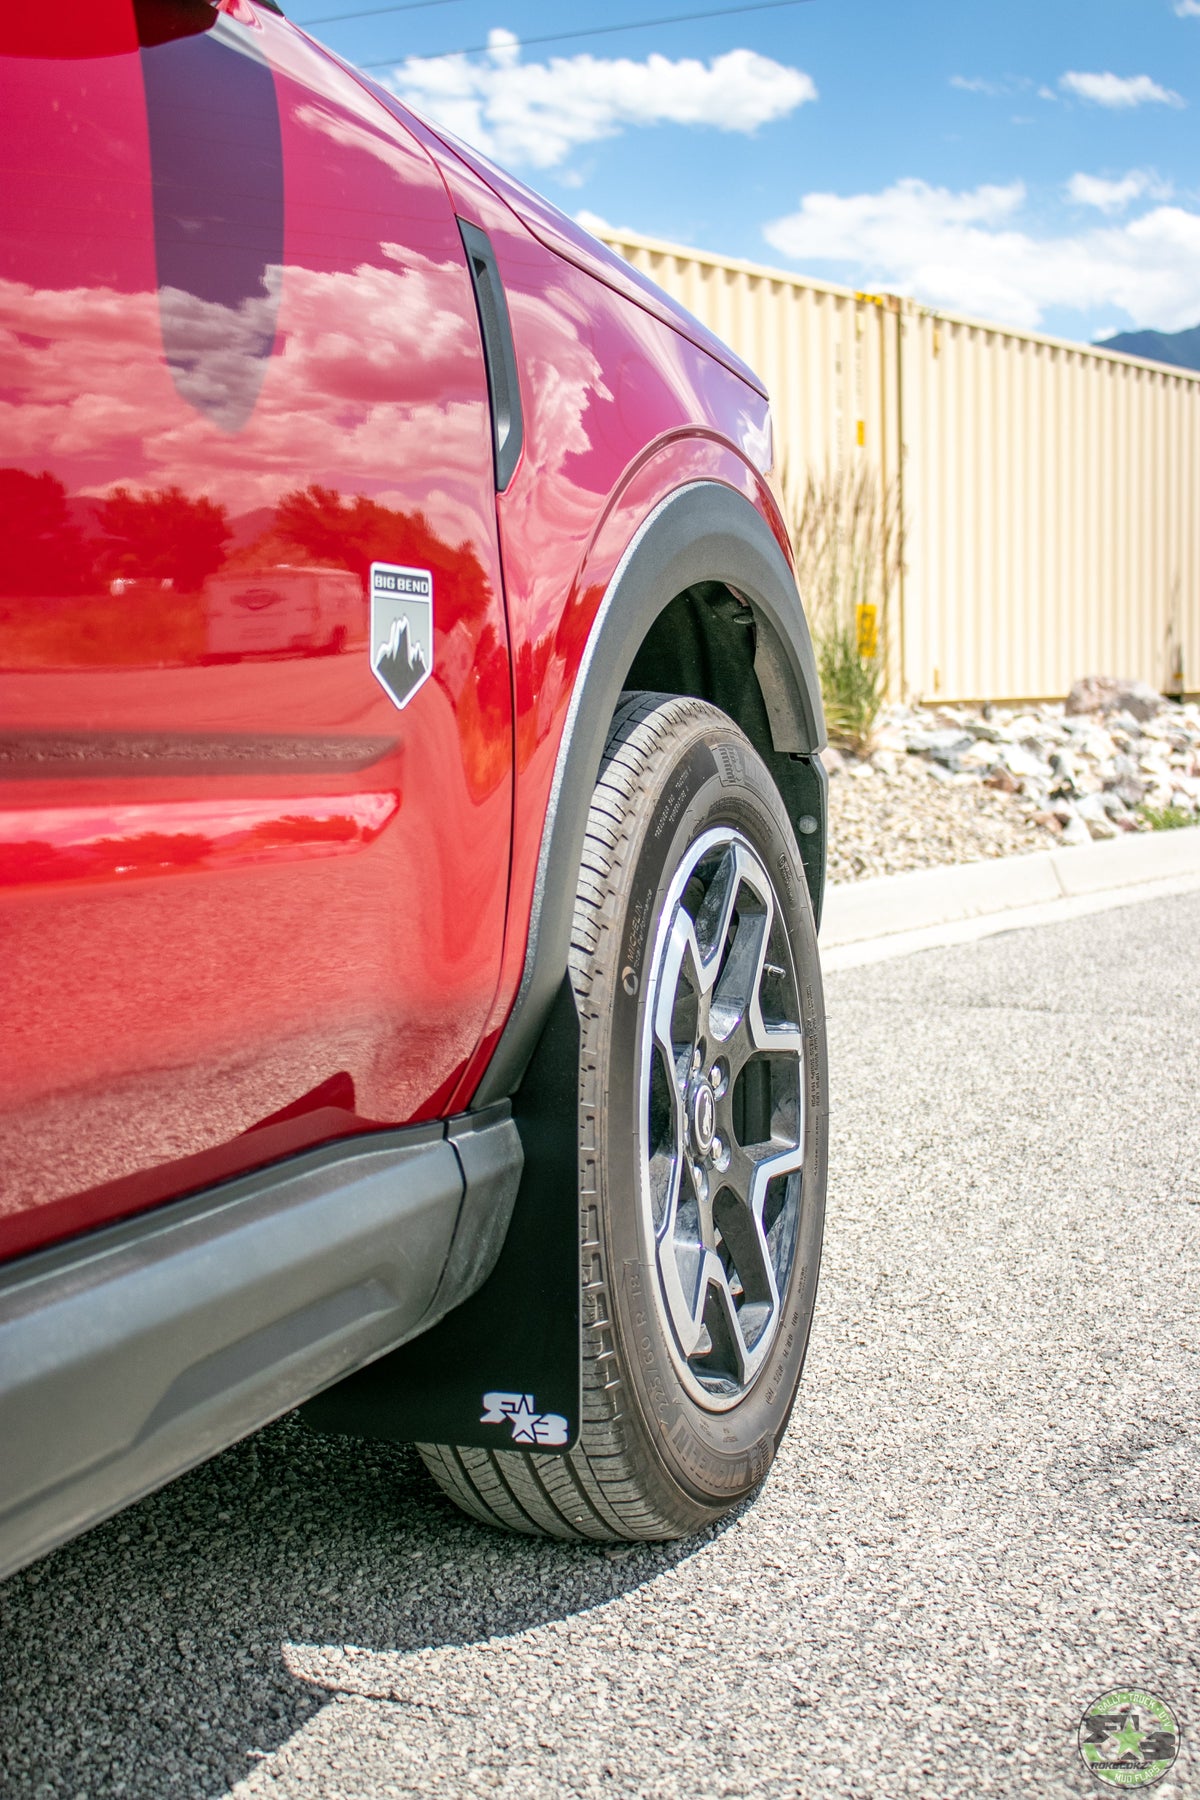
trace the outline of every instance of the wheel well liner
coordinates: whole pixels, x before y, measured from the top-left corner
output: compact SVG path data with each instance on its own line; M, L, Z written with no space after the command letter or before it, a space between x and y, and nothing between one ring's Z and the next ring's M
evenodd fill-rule
M798 834L813 905L819 920L823 885L826 781L817 755L827 741L812 640L789 563L766 522L747 498L722 483L700 480L674 492L645 520L618 565L595 617L578 671L560 745L542 836L522 979L508 1021L472 1104L475 1108L510 1095L518 1085L564 976L586 816L610 724L622 691L631 686L694 694L721 707L743 728L769 765L794 823L803 818L810 828Z

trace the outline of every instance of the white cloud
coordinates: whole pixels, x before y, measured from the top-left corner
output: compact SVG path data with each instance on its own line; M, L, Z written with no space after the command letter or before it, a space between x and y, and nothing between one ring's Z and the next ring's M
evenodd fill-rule
M1200 0L1178 0L1174 9L1178 17L1200 17Z
M574 214L575 223L593 236L602 240L610 238L620 239L635 238L641 235L637 227L630 225L618 225L589 209L584 208Z
M874 279L891 281L918 293L962 305L974 302L993 312L1013 304L1000 264L988 278L966 282L967 268L978 269L994 244L1003 239L995 233L1020 209L1026 195L1023 184L981 187L971 192L957 193L908 178L879 193L843 197L826 192L805 195L799 211L766 226L767 241L797 262L845 261L872 271Z
M561 164L577 146L615 135L625 127L673 123L749 133L817 98L817 89L808 74L746 49L734 49L706 63L695 59L672 60L656 52L641 62L625 58L604 59L585 54L538 63L521 63L519 39L509 31L493 29L486 58L477 62L459 54L436 59L409 59L395 70L388 84L402 100L496 159L545 169Z
M999 80L981 77L968 77L956 74L950 77L949 86L964 92L983 95L990 98L1006 98L1021 97L1033 91L1035 84L1029 76L1008 75Z
M848 264L866 286L886 285L924 300L1029 328L1037 327L1050 307L1083 310L1104 305L1122 309L1139 325L1175 330L1195 323L1200 307L1200 214L1162 204L1129 221L1056 237L1034 234L1023 218L1027 192L1021 182L957 192L908 178L879 193L848 196L820 193L806 195L797 211L764 227L769 244L799 264Z
M602 237L606 235L620 235L619 231L604 217L588 209L582 209L575 214L575 222L595 237Z
M280 276L288 331L270 361L251 418L213 454L214 426L192 406L164 404L162 352L164 314L175 346L184 349L192 395L238 385L237 356L262 331L261 302L250 300L235 308L173 290L127 293L101 287L54 290L0 279L0 433L11 461L60 470L71 485L102 492L117 474L139 488L176 484L227 503L235 512L269 504L324 469L348 491L377 482L380 469L423 470L431 491L440 471L461 469L480 453L482 424L477 394L478 336L458 304L461 267L397 247L393 267L365 265L332 273L285 265ZM455 544L468 533L460 487L455 500L419 497L435 531ZM34 329L45 346L32 361L25 346ZM329 463L329 446L336 438L339 462Z
M1161 199L1170 198L1170 187L1143 170L1133 170L1118 181L1081 173L1074 174L1067 185L1067 197L1077 204L1093 207L1106 213L1122 212L1134 201L1146 195Z
M1180 95L1161 86L1146 75L1123 78L1110 72L1096 73L1069 71L1060 77L1059 85L1065 92L1109 109L1127 109L1150 103L1182 107L1187 104Z

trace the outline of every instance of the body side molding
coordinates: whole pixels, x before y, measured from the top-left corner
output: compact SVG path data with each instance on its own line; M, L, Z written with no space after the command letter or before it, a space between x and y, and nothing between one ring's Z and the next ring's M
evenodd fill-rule
M481 1107L512 1094L521 1080L566 969L570 927L587 812L613 714L640 645L661 613L678 595L703 583L724 583L753 608L757 636L754 670L768 715L775 752L814 758L826 741L815 653L793 574L766 521L748 499L720 481L696 481L668 496L644 521L618 565L593 622L576 679L560 746L543 831L522 977L510 1015L472 1104Z

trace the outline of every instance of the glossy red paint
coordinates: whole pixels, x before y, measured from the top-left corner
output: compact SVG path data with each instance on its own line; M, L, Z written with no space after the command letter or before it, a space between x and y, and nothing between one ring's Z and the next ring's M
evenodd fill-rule
M520 984L545 814L567 711L592 624L617 565L645 520L675 489L701 478L723 482L745 495L760 510L790 560L790 542L769 484L769 406L756 383L739 375L730 351L717 359L701 347L705 329L685 315L672 327L667 297L659 295L652 310L630 302L637 290L603 282L535 237L485 177L487 164L456 158L429 128L416 126L443 168L458 213L487 230L497 253L511 311L526 420L525 450L513 481L498 503L513 662L516 784L509 919L500 989L484 1036L454 1097L466 1105L482 1076ZM520 185L505 180L505 192L519 201Z
M26 887L65 881L111 880L194 872L199 868L259 867L271 862L343 854L372 843L400 808L400 793L394 791L286 799L204 800L42 808L33 817L24 809L0 817L0 887Z
M93 0L53 9L54 32L5 17L5 185L0 200L0 734L0 1006L6 1044L0 1083L0 1254L112 1217L278 1155L283 1109L288 1150L342 1132L434 1114L468 1062L493 1002L501 956L511 815L511 706L484 369L465 257L445 186L425 150L344 71L277 17L242 2L218 13L199 0ZM374 560L431 570L436 620L433 675L400 713L369 669L365 575ZM182 211L205 244L197 260L172 223ZM304 1102L341 1076L342 1107Z
M521 978L544 814L567 710L591 625L621 555L661 499L701 475L745 493L787 545L769 486L766 400L729 354L505 183L251 0L89 0L3 23L6 182L0 205L0 997L6 1044L0 1075L0 1256L142 1208L331 1137L448 1113L470 1102ZM455 213L489 233L508 294L525 413L525 450L507 492L493 495L487 390L476 313ZM430 570L434 586L434 672L400 712L370 671L367 575L374 561Z

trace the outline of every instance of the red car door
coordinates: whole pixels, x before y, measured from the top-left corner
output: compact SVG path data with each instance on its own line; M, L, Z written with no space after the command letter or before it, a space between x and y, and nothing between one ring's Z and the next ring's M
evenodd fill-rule
M238 0L92 0L5 17L4 189L0 190L0 680L0 1254L10 1254L343 1133L440 1114L477 1042L496 984L504 922L511 798L511 700L494 503L489 405L474 297L459 230L441 178L419 144L356 81L264 7Z

